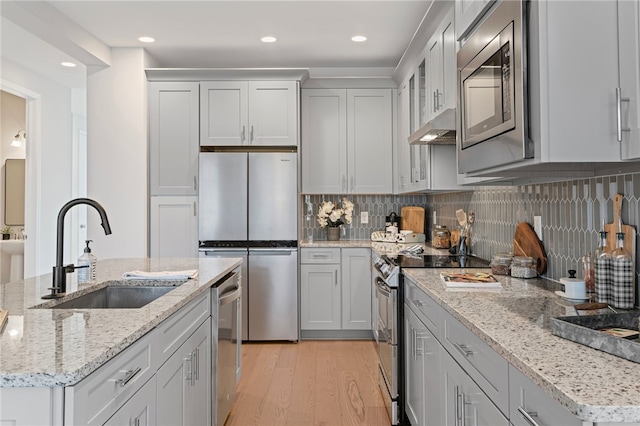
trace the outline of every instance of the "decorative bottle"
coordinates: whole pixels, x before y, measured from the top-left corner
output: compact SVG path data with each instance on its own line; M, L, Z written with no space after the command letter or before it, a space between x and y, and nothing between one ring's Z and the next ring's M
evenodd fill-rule
M633 262L630 252L624 247L624 240L625 234L618 231L616 248L611 255L612 261L612 285L611 292L609 297L611 305L616 308L625 309L632 309L634 306L634 278L635 272L633 266Z
M90 249L89 244L93 240L85 240L86 246L82 255L78 258L77 265L79 267L77 277L78 284L82 284L94 282L96 278L96 264L97 260L96 256L92 254Z
M610 304L611 300L610 299L612 284L612 278L613 274L612 267L611 254L606 246L606 242L607 232L603 230L600 233L600 242L597 250L595 254L595 287L596 301L599 302Z

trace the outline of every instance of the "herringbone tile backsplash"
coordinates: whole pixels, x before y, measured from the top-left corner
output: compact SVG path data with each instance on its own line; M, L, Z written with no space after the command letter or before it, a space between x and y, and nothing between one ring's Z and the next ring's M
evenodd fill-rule
M480 257L490 259L494 253L512 251L513 236L518 223L524 221L532 224L534 215L542 216L542 241L548 255L548 269L544 276L556 280L567 275L567 269L576 269L581 278L582 270L580 258L588 252L594 252L598 244L598 232L604 223L613 223L613 196L617 193L623 194L622 217L623 223L638 227L640 223L640 173L551 183L510 186L481 186L469 191L424 195L392 196L350 195L349 199L355 203L355 217L353 225L344 227L343 239L369 239L371 231L384 229L385 216L393 211L399 214L401 206L410 205L424 206L426 211L426 232L428 241L433 224L433 214L435 210L438 223L454 229L457 225L455 210L475 210L476 218L473 231L472 247L473 253ZM313 228L315 240L327 239L315 219L318 207L323 200L339 201L343 197L339 195L311 195L310 199L313 205L314 216L309 221L305 221L303 204L302 227ZM359 223L360 211L369 211L370 223L365 225ZM636 258L636 277L640 261Z

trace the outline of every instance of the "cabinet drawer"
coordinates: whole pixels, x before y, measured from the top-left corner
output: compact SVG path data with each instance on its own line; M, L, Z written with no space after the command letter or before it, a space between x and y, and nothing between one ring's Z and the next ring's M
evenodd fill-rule
M301 251L301 263L305 264L312 263L339 264L341 260L340 257L340 248L315 248L309 249L303 248Z
M152 355L155 351L155 333L151 332L126 349L76 385L65 388L65 423L77 425L102 425L115 412L155 374L157 366L152 363Z
M409 279L405 276L405 302L433 334L439 339L441 335L443 316L444 311L437 302L436 302L418 287Z
M508 414L508 362L503 358L472 332L447 312L443 311L444 316L442 342L444 347L461 366L483 390L500 410L506 415Z
M162 365L187 339L211 313L210 291L206 291L205 293L189 303L160 324L157 328L158 340L158 354L159 360L158 365Z
M559 425L572 426L577 426L583 424L580 420L563 407L514 367L509 365L510 418L511 422L514 426L532 426L532 424L543 426ZM532 419L527 419L528 415Z

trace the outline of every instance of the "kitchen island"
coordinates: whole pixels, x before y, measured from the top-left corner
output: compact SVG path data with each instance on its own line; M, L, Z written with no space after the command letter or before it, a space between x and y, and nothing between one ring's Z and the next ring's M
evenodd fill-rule
M436 269L404 269L403 273L434 301L456 320L478 337L500 356L559 404L582 421L597 423L640 423L640 365L612 355L552 335L550 318L576 314L573 303L565 301L553 293L560 284L542 279L523 280L504 276L497 276L503 287L498 290L447 290L442 283L439 273L448 270ZM476 271L468 268L467 272Z
M165 350L163 338L170 332L154 338L154 333L178 313L192 310L191 305L200 307L199 318L210 316L209 289L241 264L241 259L113 259L98 261L96 269L97 278L95 284L78 285L74 274L68 275L67 296L62 299L45 301L40 297L48 293L53 278L48 274L0 286L0 309L8 310L8 321L0 336L0 391L3 395L0 410L3 417L7 410L6 401L12 389L50 389L51 400L63 403L62 393L91 376L95 372L144 339L160 344L148 347ZM50 309L55 305L110 285L153 286L177 286L173 290L141 307L133 309ZM131 271L155 272L197 270L197 278L184 281L136 280L123 280L123 273ZM159 367L164 360L150 349L150 377L153 368ZM187 338L176 335L165 347L175 349L176 343ZM61 407L56 407L52 407L54 423L61 417ZM127 377L123 380L110 380L124 389Z

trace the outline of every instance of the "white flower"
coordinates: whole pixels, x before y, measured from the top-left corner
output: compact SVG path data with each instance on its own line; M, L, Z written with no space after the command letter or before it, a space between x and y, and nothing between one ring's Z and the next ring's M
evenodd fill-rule
M351 224L354 207L354 204L345 197L342 201L342 208L338 208L337 205L330 201L324 201L318 210L317 219L319 225L323 228L327 226L334 227L338 227L344 223ZM342 220L344 215L344 221Z

